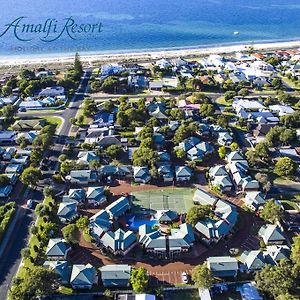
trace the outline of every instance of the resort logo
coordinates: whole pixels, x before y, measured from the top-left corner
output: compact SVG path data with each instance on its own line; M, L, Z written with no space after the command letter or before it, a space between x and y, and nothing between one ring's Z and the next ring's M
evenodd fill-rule
M66 18L60 21L54 18L48 18L43 22L37 23L33 23L27 22L27 17L23 16L17 18L10 23L4 25L4 30L0 30L0 39L10 34L12 34L17 40L26 42L38 39L44 42L52 42L57 40L63 37L68 37L75 40L87 35L96 35L102 32L102 23L78 23L71 17Z

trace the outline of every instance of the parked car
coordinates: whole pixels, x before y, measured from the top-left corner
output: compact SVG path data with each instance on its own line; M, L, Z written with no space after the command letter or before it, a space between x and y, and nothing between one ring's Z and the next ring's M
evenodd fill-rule
M32 209L34 205L34 201L31 199L27 200L27 204L26 202L27 208Z
M187 273L186 272L182 272L181 274L182 282L186 284L189 282Z

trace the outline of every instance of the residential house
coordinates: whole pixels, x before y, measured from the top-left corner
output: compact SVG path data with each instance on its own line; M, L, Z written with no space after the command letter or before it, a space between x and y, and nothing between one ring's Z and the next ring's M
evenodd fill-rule
M46 121L43 119L23 119L21 120L16 120L14 124L12 126L13 130L18 131L32 131L30 130L36 131L40 130L46 125Z
M241 256L240 259L240 260L243 264L243 268L241 269L245 269L246 272L250 272L259 271L263 268L266 262L263 254L260 250L254 250L250 251L244 251Z
M96 154L94 151L80 151L77 157L79 162L81 162L87 165L92 161L99 161L100 159Z
M173 182L174 180L174 174L172 169L169 163L161 163L158 168L158 173L161 178L162 176L163 181L166 182Z
M123 196L124 197L120 197L120 198L109 205L107 206L105 210L109 213L111 219L117 219L121 216L125 214L126 212L130 210L131 206L130 202L128 198Z
M0 144L2 145L6 145L13 144L15 142L16 136L17 136L15 131L9 130L3 130L5 131L0 131Z
M68 284L70 279L71 271L71 267L68 263L68 262L63 260L59 260L53 261L48 260L44 262L43 267L50 269L56 272L59 276L59 281L63 284Z
M149 115L156 118L160 120L167 120L168 118L166 114L166 107L165 103L159 102L152 102L148 105L147 109L149 113Z
M260 191L251 191L246 193L245 199L244 201L246 206L255 211L259 210L266 202L265 197Z
M163 81L161 80L159 81L150 81L149 84L149 90L152 91L161 91L163 87Z
M77 189L70 189L68 195L69 196L63 197L63 202L71 202L75 201L79 203L84 202L86 195L86 193L84 189L79 188Z
M195 240L193 230L190 224L185 223L180 225L178 229L171 229L171 233L167 236L161 234L159 230L155 230L150 226L145 224L139 227L139 241L141 245L142 245L146 252L163 257L172 257L175 255L186 252L192 247Z
M267 248L265 255L266 262L273 265L277 265L278 264L280 260L284 259L285 260L289 260L290 258L291 250L288 246L284 245L271 245L266 247L266 250Z
M265 244L266 245L274 245L272 244L279 245L284 244L286 241L286 239L283 233L280 228L276 225L270 224L266 224L261 227L258 233L259 237L261 237Z
M107 265L100 268L101 276L102 283L105 288L110 287L127 287L130 285L131 267L132 266L119 264L117 265Z
M8 173L16 174L20 174L22 172L23 168L22 164L17 164L11 163L7 165L5 169L5 173L10 174Z
M99 187L88 187L87 193L86 194L86 198L89 204L91 204L95 206L98 206L102 204L107 201L105 194L105 188L101 186L97 186Z
M217 137L217 141L219 145L224 146L228 146L233 142L233 138L232 137L229 133L230 132L218 132L217 135L218 135Z
M41 90L39 94L39 96L49 97L62 96L65 94L65 89L61 86L55 86L53 87L46 87L46 88Z
M17 136L16 140L20 139L24 139L30 144L32 144L33 140L35 139L38 134L38 131L32 130L28 132L21 132L17 134Z
M279 116L283 116L289 114L291 114L295 112L294 109L287 105L270 105L269 108L271 111L275 113Z
M5 185L7 186L0 187L0 198L5 198L9 197L13 189L14 188L10 185Z
M132 231L125 231L121 229L116 230L118 231L113 232L111 231L105 232L101 239L101 244L109 251L114 255L125 255L129 252L135 247L137 243L136 236Z
M175 171L176 181L179 182L186 182L190 181L192 176L193 172L188 166L175 166Z
M215 206L218 200L218 198L217 198L203 190L199 189L197 189L194 194L193 199L194 204L206 205Z
M68 176L66 176L66 179L70 181L70 183L77 184L82 184L82 185L86 184L95 183L98 179L97 172L90 170L72 170Z
M148 167L135 167L133 168L134 176L133 174L134 180L135 182L142 183L147 183L151 180L151 176Z
M207 265L210 271L212 272L213 276L222 278L225 277L236 277L238 272L239 266L238 268L238 263L237 259L232 257L226 256L220 256L218 257L209 257L207 260Z
M73 220L78 216L77 207L78 202L76 201L70 201L68 202L64 202L60 203L57 213L57 215L62 223L64 223L69 222Z
M97 278L97 274L96 269L90 264L86 264L88 265L73 265L71 274L70 283L73 289L91 289L93 285L93 284L97 284L98 279Z
M55 260L65 260L67 257L68 253L71 249L71 247L64 239L60 238L51 238L49 240L45 254L47 255L48 259Z
M159 211L158 214L158 219L159 223L166 224L171 224L179 220L179 217L176 211L168 210L164 211Z

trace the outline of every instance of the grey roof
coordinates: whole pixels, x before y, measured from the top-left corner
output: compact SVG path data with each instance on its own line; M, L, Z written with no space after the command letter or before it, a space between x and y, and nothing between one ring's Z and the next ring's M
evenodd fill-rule
M285 241L285 238L282 232L278 226L276 225L270 224L266 224L268 225L263 225L260 229L258 233L259 236L262 237L265 243L280 241Z
M78 214L77 211L77 202L75 201L71 201L69 202L61 202L58 209L57 214L60 217L67 220L70 220Z
M176 166L175 168L176 176L179 177L187 177L191 176L193 172L192 171L189 167L185 166Z
M59 261L45 261L43 265L44 267L49 268L55 271L59 276L62 283L69 283L70 276L71 272L71 268L68 263L67 261L61 261L57 260Z
M65 256L66 252L72 247L63 239L59 238L49 239L48 245L46 251L46 255L49 256Z
M131 206L128 198L126 197L122 197L115 201L108 206L107 205L106 210L112 217L117 218L122 215L131 208Z
M114 232L110 231L106 232L102 237L101 240L104 246L110 248L114 251L126 251L130 246L136 242L136 238L135 234L131 231L125 231L121 229L118 229L118 230Z
M225 271L237 271L238 269L238 263L237 259L232 257L226 256L220 256L216 257L209 257L207 260L209 267L212 272Z
M193 201L198 203L202 205L208 205L212 206L216 203L218 199L212 195L200 189L197 189L194 194L193 199Z
M246 266L249 271L253 271L262 269L264 267L265 263L265 259L262 252L259 250L254 250L250 251L244 251L241 256L240 259L242 263Z
M120 264L118 265L107 265L100 268L102 281L103 280L128 280L129 282L131 271L131 266L125 264L125 265Z
M224 165L217 165L209 169L209 174L211 177L220 176L227 176L228 174L228 173Z
M88 264L86 265L73 265L70 281L71 284L77 286L92 285L94 281L94 278L96 274L96 270L95 269L92 265Z
M177 219L178 219L178 215L177 212L170 210L166 210L168 211L163 211L161 214L159 218L159 222L171 222Z

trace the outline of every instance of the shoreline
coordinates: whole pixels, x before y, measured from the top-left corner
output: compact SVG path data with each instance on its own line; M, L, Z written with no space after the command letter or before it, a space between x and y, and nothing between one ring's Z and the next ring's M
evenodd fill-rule
M159 50L158 49L140 50L133 50L131 53L130 50L105 52L101 52L81 53L79 52L82 62L87 63L89 65L93 65L93 63L134 62L138 62L142 61L144 62L161 59L162 58L168 58L166 59L181 57L195 57L212 54L228 54L236 52L245 51L246 48L253 47L255 51L260 51L284 49L300 48L300 40L290 40L292 41L271 42L264 42L250 43L248 42L237 44L192 47L173 49L172 48ZM9 67L23 66L28 65L28 66L48 64L68 64L73 62L74 56L67 53L63 54L44 54L38 55L31 57L27 55L22 57L22 55L10 57L10 56L0 57L0 67L11 66Z

